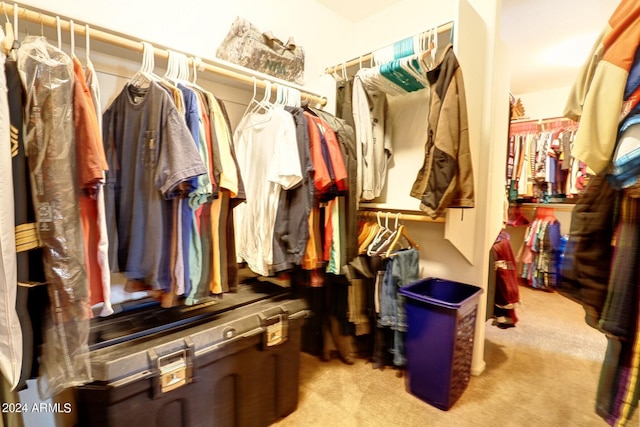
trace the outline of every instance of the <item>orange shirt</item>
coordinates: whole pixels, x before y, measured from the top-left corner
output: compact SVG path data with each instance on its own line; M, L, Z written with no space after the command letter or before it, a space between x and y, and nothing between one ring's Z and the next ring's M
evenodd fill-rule
M99 234L97 202L94 197L95 189L104 179L104 172L108 169L97 118L90 91L86 84L81 64L77 58L73 58L75 79L74 86L74 106L73 110L74 118L77 173L80 179L80 186L82 190L80 197L80 213L84 242L85 266L89 285L90 305L105 301L104 297L101 266L98 261L98 248Z
M318 192L322 192L326 191L331 186L332 180L322 154L321 139L320 132L314 120L313 121L314 116L308 112L304 112L304 115L307 119L308 125L310 152L311 160L315 171L314 176L314 186Z
M329 154L331 163L335 178L335 183L338 189L342 191L347 189L347 173L342 153L335 133L326 121L316 116L309 115L308 120L310 117L322 133L326 141L329 150Z

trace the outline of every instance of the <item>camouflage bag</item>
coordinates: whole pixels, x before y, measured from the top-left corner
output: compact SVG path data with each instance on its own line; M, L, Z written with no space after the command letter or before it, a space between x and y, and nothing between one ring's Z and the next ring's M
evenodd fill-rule
M296 45L292 37L285 43L273 36L271 32L261 32L252 24L239 16L234 22L229 32L217 50L216 56L221 59L291 82L302 84L304 69L304 51L302 47Z

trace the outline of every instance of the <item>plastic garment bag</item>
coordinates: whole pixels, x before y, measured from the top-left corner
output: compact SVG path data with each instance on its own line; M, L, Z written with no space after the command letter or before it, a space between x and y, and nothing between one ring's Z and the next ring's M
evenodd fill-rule
M79 214L73 120L73 67L71 59L64 53L51 45L42 37L28 36L18 50L18 68L26 91L25 134L24 141L29 165L33 198L39 235L43 245L45 273L50 301L50 309L45 317L43 350L40 359L39 394L43 399L56 394L66 388L86 383L91 380L88 345L90 309L84 264L82 232Z

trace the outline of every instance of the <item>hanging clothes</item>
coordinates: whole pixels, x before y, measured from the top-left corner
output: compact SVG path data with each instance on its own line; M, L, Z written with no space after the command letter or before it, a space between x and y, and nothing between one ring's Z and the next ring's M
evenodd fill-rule
M610 18L576 80L564 110L564 116L581 121L571 154L582 161L596 173L603 171L609 163L616 145L617 128L623 106L624 90L629 73L632 66L640 35L640 3L633 0L622 0Z
M332 129L336 134L340 147L347 174L347 191L345 205L345 246L344 250L347 263L357 257L357 233L358 229L357 220L357 209L359 197L357 193L357 150L355 133L353 127L348 124L348 120L343 120L332 115L324 111L310 108L310 110L316 115L324 120Z
M390 127L386 125L386 118L388 106L385 94L376 88L366 84L362 77L363 69L358 72L354 78L352 107L357 142L358 176L357 195L363 200L372 200L379 196L386 181L387 169L392 157L392 145L390 135Z
M571 197L579 193L583 189L580 180L583 170L579 161L574 159L571 155L570 146L576 132L577 124L566 119L560 119L555 122L541 124L533 122L512 123L510 127L509 142L509 150L513 150L513 165L507 167L507 183L510 187L509 197L511 202L520 199L529 199L542 202L548 201L553 197ZM511 177L508 171L512 171Z
M12 390L20 383L23 356L22 330L16 309L17 289L18 285L16 247L16 228L13 192L8 190L13 188L13 174L8 172L12 167L12 158L18 155L19 148L17 139L12 141L10 127L11 128L5 71L5 55L3 51L0 55L0 117L0 168L3 172L0 176L0 184L5 190L0 198L0 312L2 336L0 347L0 377L4 377ZM4 38L4 33L0 32L0 38Z
M246 203L237 207L235 212L236 248L238 256L246 262L251 270L263 276L269 276L273 263L273 237L278 204L281 190L292 188L302 180L302 173L299 158L295 124L290 113L278 108L272 108L262 113L251 112L243 117L238 125L233 139L236 153L247 197Z
M109 261L108 236L105 203L105 189L103 184L96 187L95 196L97 207L97 219L99 231L97 245L98 255L97 259L102 275L101 279L103 287L104 304L101 314L103 316L110 314L112 310L110 298L111 281ZM102 140L102 108L100 90L95 69L91 60L87 57L87 63L85 71L85 82L90 92L94 110L98 125L98 130L103 152L104 152L104 143ZM104 174L102 182L106 182L106 175ZM106 162L106 154L103 154Z
M314 170L309 151L309 142L308 123L303 110L296 107L285 107L285 110L292 114L296 128L296 137L298 148L299 161L301 166L302 179L300 185L286 190L281 195L279 202L275 224L273 245L274 249L273 266L275 272L290 270L293 266L301 264L304 253L309 236L309 216L314 200L314 188L311 181Z
M107 236L101 235L105 228L100 226L98 210L98 192L104 183L105 172L108 168L106 161L101 134L91 92L86 83L81 64L77 58L73 58L74 77L73 90L73 102L75 138L77 168L80 178L81 191L79 196L80 216L83 234L86 273L89 285L89 299L91 306L103 302L102 316L107 316L113 313L110 300L110 286L108 262L108 249L98 243Z
M398 289L418 280L419 276L419 252L414 248L395 252L390 260L387 264L380 292L380 310L378 322L378 326L389 327L394 331L393 349L392 347L393 359L394 366L404 366L406 362L404 347L404 334L407 328L406 317L404 306L404 297L398 293Z
M453 51L453 46L449 45L444 50L437 66L429 71L426 76L431 88L431 102L428 121L428 135L425 147L425 159L410 192L411 196L420 200L420 209L433 218L441 217L447 208L474 208L474 192L473 173L469 143L467 110L465 92L461 68Z
M218 198L212 201L212 209L211 224L213 239L212 261L213 265L213 279L209 286L209 290L215 295L219 295L230 290L228 274L230 269L229 262L236 263L235 256L229 256L229 232L233 232L233 228L229 228L229 218L232 207L231 200L238 198L241 187L241 182L234 153L232 149L233 143L230 129L223 109L218 100L210 93L206 91L205 95L209 106L210 118L210 123L212 127L212 144L216 144L220 165L219 186Z
M168 95L158 84L153 81L144 89L127 84L103 115L105 148L109 165L107 177L107 211L110 239L110 250L117 253L117 263L112 269L119 268L130 281L139 281L150 288L167 292L171 290L172 271L170 261L172 234L172 199L182 194L187 195L192 188L191 179L207 172L184 120Z
M522 264L520 276L532 287L547 290L553 290L557 287L558 281L558 267L560 243L560 224L555 217L550 214L544 213L547 208L538 208L537 216L527 229L523 243L518 253L518 261Z
M495 320L494 324L501 328L506 328L515 326L518 320L517 314L515 308L520 303L516 259L510 241L509 235L503 231L492 246L491 252L493 264L492 267L495 272L495 292L493 312L493 316Z
M612 188L605 175L599 174L591 179L587 188L577 202L571 214L569 237L561 262L560 275L557 291L561 294L581 304L585 311L586 324L594 328L599 329L598 323L606 300L613 252L612 242L617 221L616 213L619 209L620 192Z
M23 353L21 375L16 390L26 389L26 380L37 375L38 368L37 357L34 357L34 350L42 344L40 334L43 316L42 311L28 310L38 296L43 296L42 306L49 303L44 291L34 289L45 282L43 262L42 243L38 236L37 227L30 182L30 177L23 137L23 126L25 95L16 62L17 50L13 49L5 64L11 133L13 189L15 212L16 255L18 288L17 293L17 310L22 331Z
M84 265L82 235L77 196L79 191L77 186L73 126L73 67L70 58L61 51L48 44L44 38L29 36L24 40L17 54L18 66L27 95L25 137L31 175L31 182L39 234L44 246L44 265L51 305L45 326L45 337L41 358L41 371L38 384L41 397L49 397L69 387L91 381L88 347L89 319L91 315Z
M640 234L638 223L638 216L640 212L640 199L624 194L621 201L620 220L617 228L607 296L598 325L601 330L607 333L607 350L601 373L596 402L596 410L611 426L624 425L636 409L640 395L640 385L638 378L640 371L640 300L639 295L640 271L637 263Z

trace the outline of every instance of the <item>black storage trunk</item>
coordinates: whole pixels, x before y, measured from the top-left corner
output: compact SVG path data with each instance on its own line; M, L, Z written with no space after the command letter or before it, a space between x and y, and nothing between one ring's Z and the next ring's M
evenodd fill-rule
M272 284L262 283L254 286L241 285L237 294L225 295L220 303L162 311L155 307L111 319L93 328L91 359L94 382L76 389L80 426L144 427L221 426L265 426L296 410L298 399L301 328L308 311L303 300L295 298L285 289ZM153 319L153 313L160 313L161 319ZM146 319L147 327L143 327L139 319Z

